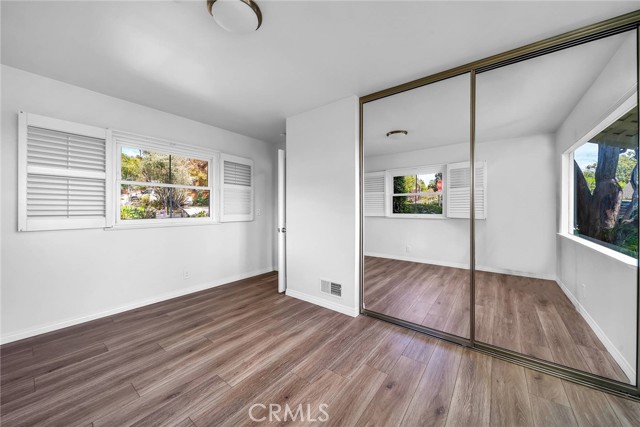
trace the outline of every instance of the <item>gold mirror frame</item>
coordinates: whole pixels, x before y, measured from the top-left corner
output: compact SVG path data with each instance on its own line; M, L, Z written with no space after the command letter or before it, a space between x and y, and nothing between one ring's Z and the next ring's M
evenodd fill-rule
M474 206L475 166L476 74L547 54L631 30L636 30L636 47L640 52L640 10L636 11L505 52L370 94L360 98L359 119L359 167L360 223L360 313L464 346L500 359L596 389L640 401L640 268L636 268L636 287L637 291L636 312L636 385L631 385L551 362L546 361L488 344L475 341L475 210L470 208L470 283L471 287L470 316L470 339L464 338L437 330L408 322L398 318L367 310L364 305L364 228L363 157L363 104L463 74L470 73L470 155L471 177L470 206ZM637 82L640 82L640 53L636 53ZM637 102L640 106L640 89Z

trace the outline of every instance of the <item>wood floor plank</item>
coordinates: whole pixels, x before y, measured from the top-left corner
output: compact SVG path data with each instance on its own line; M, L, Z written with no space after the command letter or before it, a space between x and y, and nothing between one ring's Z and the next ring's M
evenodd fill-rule
M232 416L223 421L218 427L226 426L249 425L257 424L268 426L273 425L277 425L282 422L285 417L290 421L295 417L294 421L300 421L297 409L292 403L292 399L302 393L305 388L309 386L309 382L305 379L294 374L289 373L286 377L284 381L279 381L279 386L266 390L258 395L250 402ZM287 413L287 406L291 410Z
M13 366L5 368L3 367L0 383L3 386L15 381L31 378L46 373L50 373L83 360L90 358L108 351L107 347L104 344L100 343L85 348L50 359L46 358L39 358L36 360L29 358L24 364L16 363L17 366Z
M328 369L324 371L311 383L306 384L299 392L292 394L288 404L296 419L290 416L289 419L282 418L280 422L272 423L275 425L285 425L298 424L307 425L312 422L326 420L330 419L331 407L336 398L336 394L346 386L349 380Z
M328 410L329 416L329 420L325 422L317 422L312 425L317 426L338 427L355 425L387 378L386 374L367 365L361 365L359 369L354 374L343 389L337 392Z
M94 427L103 426L132 426L136 425L161 426L170 426L182 420L196 407L204 403L212 404L231 387L216 375L201 371L192 371L191 374L168 383L162 388L143 396L129 403L94 421Z
M234 386L275 359L279 359L296 348L302 345L309 339L316 335L316 331L308 329L299 329L288 335L284 340L280 337L275 337L265 338L257 343L251 351L243 351L243 357L239 357L229 363L223 365L216 368L216 370L223 379L232 386Z
M554 360L546 338L546 334L536 310L535 297L534 293L530 289L531 284L527 281L524 283L519 284L519 289L517 290L516 311L520 332L522 336L521 343L523 353L529 355L545 360Z
M525 368L525 372L527 380L527 384L529 393L549 401L569 407L571 407L561 380L543 373Z
M55 382L45 389L38 389L38 381L36 377L36 391L2 406L2 414L4 415L35 408L43 408L56 407L68 405L72 406L85 400L88 395L94 395L118 388L124 385L131 385L129 380L133 373L142 372L147 369L152 369L156 362L162 364L166 359L162 358L167 354L157 346L158 351L147 353L140 357L140 353L136 353L137 357L130 359L130 363L113 369L112 373L108 372L95 377L89 372L79 371L68 380L62 381L59 388Z
M174 426L175 427L196 427L196 426L192 421L190 418L187 418L185 419Z
M431 357L440 340L424 334L416 333L411 340L405 349L403 355L420 362L426 365Z
M5 405L10 402L35 392L35 378L24 378L10 383L2 387L0 391L0 405Z
M578 423L581 427L590 426L620 426L621 424L609 402L604 394L598 391L571 383L563 381L564 387Z
M535 427L577 427L578 425L572 410L570 407L556 403L535 395L530 395L531 404Z
M577 347L579 350L582 357L589 367L589 371L602 376L623 382L628 383L629 379L624 372L617 364L611 355L607 351L591 347L586 347L578 344Z
M489 344L493 344L493 335L495 315L495 311L492 307L484 305L477 305L475 312L475 325L476 339L477 341Z
M491 426L497 426L514 427L519 426L532 427L534 423L530 404L526 378L524 368L495 358L492 362L491 375L492 379L491 390Z
M78 399L71 401L57 401L55 405L49 406L39 406L38 411L34 411L30 408L25 408L2 415L2 426L15 426L36 425L59 426L82 425L92 422L100 412L109 412L114 409L121 407L135 400L139 397L131 384L125 384L118 387L110 389L91 395L84 395L82 399Z
M380 387L358 421L356 426L360 427L365 426L398 425L401 421L417 387L420 378L426 366L423 364L407 357L401 356L393 369L388 375L385 381Z
M607 398L611 406L615 412L621 424L626 427L639 426L640 424L640 404L636 402L620 397L611 395L606 395Z
M582 356L579 350L575 348L570 334L561 318L553 308L548 311L538 311L543 327L545 330L549 345L551 351L555 362L578 369L588 371L589 367Z
M328 369L344 377L350 377L381 343L390 332L392 328L391 326L381 322L376 322L356 338L352 343L352 345L345 349L340 356L335 359L334 362L328 365Z
M295 373L311 381L317 375L333 363L337 356L341 354L346 349L353 345L357 336L368 328L375 320L365 317L360 316L338 334L332 337L320 351L315 352L297 365L294 369Z
M493 344L513 351L522 352L522 346L521 342L522 336L517 313L518 309L517 304L517 291L510 276L501 274L498 278L498 287L496 295L496 308L494 315L492 342Z
M389 373L405 350L408 345L416 333L405 328L389 325L390 332L383 338L379 344L366 359L365 363L381 372Z
M402 426L406 427L423 426L444 426L447 418L463 351L462 347L442 341L437 345L421 379L415 393L402 421Z
M262 403L263 399L255 399L262 393L266 393L270 395L281 389L287 381L295 380L295 376L291 371L291 363L282 361L267 366L249 377L237 385L233 387L218 400L215 405L210 405L201 407L194 410L190 415L191 420L199 427L219 426L238 414L245 408L247 408L254 403Z
M465 426L490 426L491 404L491 367L492 361L490 357L477 352L465 349L462 355L461 363L447 420L445 425L450 427Z

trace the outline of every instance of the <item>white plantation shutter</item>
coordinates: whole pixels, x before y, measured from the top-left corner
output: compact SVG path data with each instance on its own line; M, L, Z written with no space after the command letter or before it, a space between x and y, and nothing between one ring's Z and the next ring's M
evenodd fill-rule
M109 192L107 181L107 159L109 155L107 146L106 129L98 128L21 112L19 118L19 166L20 172L19 187L19 231L89 228L99 228L107 226L107 203Z
M364 173L364 216L385 216L385 171L380 172Z
M221 220L222 222L243 221L249 221L253 220L253 161L249 159L223 154L221 156Z
M446 202L447 217L452 218L470 218L470 166L469 162L447 164L446 189L447 204ZM486 162L477 162L475 168L475 219L486 219L486 205L487 169Z

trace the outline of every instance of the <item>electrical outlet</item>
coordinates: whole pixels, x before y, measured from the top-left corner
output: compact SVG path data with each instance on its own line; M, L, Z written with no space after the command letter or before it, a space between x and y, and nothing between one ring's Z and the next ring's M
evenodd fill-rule
M406 245L405 247L405 251L406 253L410 253L412 249L413 248L409 245Z
M190 271L188 270L183 270L183 280L187 280L190 279L191 275Z
M257 208L256 210L256 214L257 216L261 216L262 210L261 212L261 208Z

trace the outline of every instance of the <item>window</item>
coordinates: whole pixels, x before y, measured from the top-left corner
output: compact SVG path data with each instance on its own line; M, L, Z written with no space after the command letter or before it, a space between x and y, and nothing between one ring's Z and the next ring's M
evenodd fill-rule
M387 193L389 216L443 216L443 166L432 166L430 167L387 171Z
M109 222L107 204L110 194L110 187L107 183L109 172L107 167L109 154L105 129L50 118L28 113L19 112L19 211L18 230L25 231L89 228L104 228Z
M634 102L632 107L622 108L622 112L615 115L612 122L569 153L573 172L572 205L574 209L569 230L575 235L603 246L633 257L638 257L638 109Z
M117 159L117 182L118 206L116 220L116 224L137 223L190 222L210 222L214 220L214 193L212 168L214 164L214 153L153 138L129 134L122 132L113 132L113 138L116 143Z
M252 160L151 137L116 131L20 112L19 117L19 180L18 227L19 231L95 228L140 224L171 224L227 222L254 220L254 166Z
M365 173L363 182L364 216L383 216L395 218L470 218L470 171L469 162L439 165ZM487 219L487 162L476 162L475 171L475 219Z
M249 159L223 154L221 156L221 180L222 186L221 209L221 222L245 221L249 221L253 220L253 162Z

